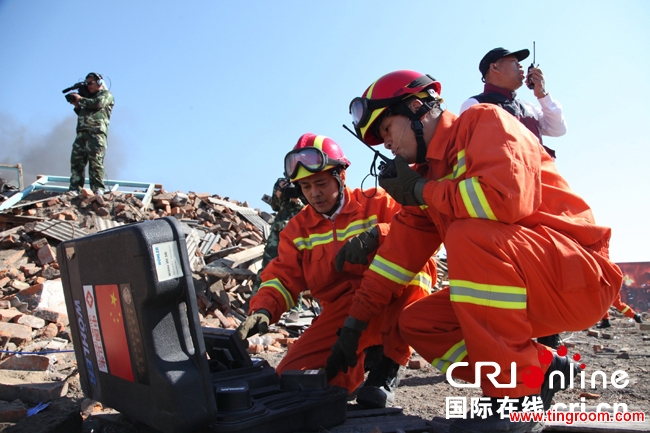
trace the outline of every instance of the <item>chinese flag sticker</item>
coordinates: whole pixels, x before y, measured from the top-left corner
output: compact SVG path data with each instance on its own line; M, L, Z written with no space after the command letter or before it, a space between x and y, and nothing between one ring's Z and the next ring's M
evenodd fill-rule
M99 285L95 287L96 303L98 311L99 319L108 365L109 373L129 381L134 382L134 378L122 311L119 289L117 285Z

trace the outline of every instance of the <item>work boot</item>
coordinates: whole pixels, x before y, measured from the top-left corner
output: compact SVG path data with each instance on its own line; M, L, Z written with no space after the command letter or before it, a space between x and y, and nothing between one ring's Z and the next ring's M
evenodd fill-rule
M394 402L394 393L399 384L400 377L400 365L389 358L382 351L374 363L370 367L367 379L363 386L359 390L357 397L357 403L370 408L384 408L390 405Z
M551 335L537 338L537 342L544 345L552 348L555 349L560 346L561 342L561 340L559 334L553 334L555 335Z
M642 318L640 314L641 313L636 313L634 316L634 318L635 322L639 323L643 323Z
M544 406L544 411L549 410L553 398L556 392L566 389L570 386L571 376L571 371L573 368L573 375L574 381L578 379L580 371L580 366L572 361L566 356L562 357L554 353L553 355L553 359L545 375L541 390L541 395ZM550 374L556 371L560 371L564 377L564 386L561 386L563 381L556 375L554 375L552 385L550 381Z
M366 372L370 371L375 364L384 357L383 352L383 345L375 345L377 346L372 346L365 349L364 370Z
M474 413L472 418L471 410L467 413L465 418L454 421L449 428L449 433L502 433L537 433L543 431L544 423L534 421L524 422L514 422L510 420L508 415L509 411L505 410L503 415L497 411L501 405L496 397L488 397L491 401L491 414L484 418L479 414ZM514 411L521 411L523 401L525 397L521 397L518 399L510 399L514 403L511 408Z
M596 327L601 329L603 328L607 328L611 327L611 323L610 323L609 319L602 319L601 321Z

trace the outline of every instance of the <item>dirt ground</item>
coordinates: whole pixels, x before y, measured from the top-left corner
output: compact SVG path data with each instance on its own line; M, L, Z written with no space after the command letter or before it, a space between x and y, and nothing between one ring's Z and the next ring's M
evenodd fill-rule
M650 416L650 384L647 379L650 368L650 332L637 329L632 321L615 312L612 317L612 327L602 331L592 327L592 331L601 331L601 336L589 336L586 331L562 334L562 339L567 345L570 355L578 354L586 365L587 389L574 388L556 394L555 401L568 405L572 403L580 404L583 393L593 394L585 400L585 406L595 406L604 402L612 406L617 403L626 404L629 411L643 411ZM58 430L52 430L51 426L57 423L61 424L61 418L80 411L84 397L79 386L78 375L73 375L68 379L69 387L67 396L54 402L47 409L16 424L0 424L0 431L13 432L65 432L82 431L86 433L151 433L152 430L125 418L115 411L105 408L88 416L76 426L75 422ZM419 416L425 419L431 419L435 416L445 417L446 397L465 397L480 396L480 390L467 388L462 389L454 388L447 382L445 376L430 366L426 365L421 369L404 369L400 386L396 394L396 406L403 408L405 414ZM621 390L611 386L610 377L615 370L624 370L629 376L629 384ZM590 389L590 376L596 370L604 371L607 377L607 388L599 380L595 389ZM259 356L268 360L272 366L276 366L284 354L266 352ZM70 366L70 357L62 357L59 364ZM646 312L645 319L650 323L650 317Z
M612 327L602 330L592 327L591 331L601 331L601 336L588 336L586 331L561 334L561 338L567 345L569 355L580 354L581 362L585 364L585 389L580 388L580 384L577 380L574 388L559 392L555 396L554 403L573 404L582 404L581 395L585 393L593 394L586 398L584 404L588 407L606 403L613 407L616 403L625 403L630 411L642 411L650 417L650 383L647 378L650 370L650 331L639 331L634 325L633 321L617 312L611 312ZM425 419L431 419L435 416L446 417L446 397L467 397L468 405L470 397L481 397L480 389L466 388L454 388L447 381L445 375L428 364L425 368L416 370L406 368L402 369L402 378L397 392L395 405L403 408L405 414L419 416ZM620 390L611 385L611 374L618 370L624 370L629 376L629 384ZM603 387L601 379L597 380L595 389L591 389L591 374L597 370L603 371L607 377L607 388ZM277 354L263 356L274 366L282 358ZM650 322L650 316L645 312L644 317L646 322ZM602 334L611 334L611 339L602 338ZM603 350L596 352L595 346L603 346Z

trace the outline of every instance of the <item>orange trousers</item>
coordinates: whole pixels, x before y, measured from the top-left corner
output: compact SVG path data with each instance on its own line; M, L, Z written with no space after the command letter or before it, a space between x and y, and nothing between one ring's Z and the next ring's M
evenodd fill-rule
M628 305L621 300L620 292L619 292L613 302L612 306L629 318L634 318L636 312ZM610 318L609 308L608 308L604 317L605 320Z
M538 230L486 220L468 219L454 221L449 227L445 241L448 263L450 288L435 293L408 306L400 317L400 329L403 337L419 354L444 372L454 362L468 362L470 366L454 368L455 377L474 383L474 363L491 361L499 364L502 372L495 378L499 384L509 384L511 380L511 362L516 362L516 388L495 388L486 376L494 369L482 369L480 382L484 395L491 397L518 397L540 393L540 389L530 389L522 382L522 374L527 366L536 366L546 371L549 365L541 365L538 354L543 347L531 338L572 330L583 330L599 320L614 298L620 287L622 276L617 266L601 255L587 250L557 232L538 226Z
M410 304L428 295L427 291L419 286L408 285L399 298L395 298L383 313L375 317L369 322L366 330L362 332L357 351L357 365L348 369L347 373L340 371L328 384L345 388L351 393L364 381L364 369L365 349L372 346L383 345L385 355L401 365L405 365L412 354L412 350L400 335L398 321L401 311ZM321 314L315 318L310 326L300 337L289 350L277 368L279 374L286 370L307 370L324 368L332 347L338 338L337 330L342 327L352 301L353 293L349 293L333 302L327 303L323 302ZM435 268L433 274L433 285L435 282Z

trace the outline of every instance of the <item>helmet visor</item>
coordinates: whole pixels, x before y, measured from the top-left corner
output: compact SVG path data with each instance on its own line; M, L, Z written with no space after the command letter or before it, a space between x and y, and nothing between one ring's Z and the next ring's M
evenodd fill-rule
M380 109L385 108L400 102L405 96L398 96L398 97L379 99L370 99L359 97L355 98L351 101L349 109L352 119L353 124L357 129L365 127L371 118L374 111Z
M352 122L355 127L360 127L367 122L368 112L368 106L366 98L358 98L354 98L350 104L349 110L352 117Z
M346 165L343 161L328 158L327 154L326 154L319 149L314 147L305 147L307 148L294 149L285 156L284 166L285 172L285 177L294 180L301 166L302 167L311 173L317 173L323 170L328 165Z

